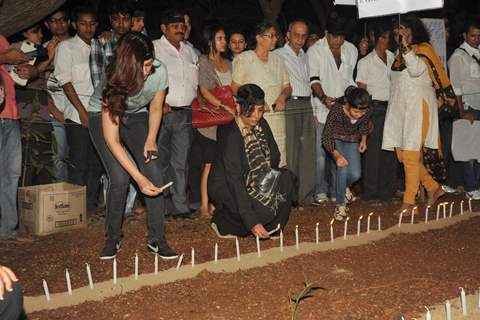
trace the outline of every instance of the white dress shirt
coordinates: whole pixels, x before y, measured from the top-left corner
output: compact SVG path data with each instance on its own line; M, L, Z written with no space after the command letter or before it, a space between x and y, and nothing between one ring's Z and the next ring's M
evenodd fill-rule
M90 74L89 60L90 52L90 45L87 44L77 35L69 39L63 41L57 46L54 61L54 75L60 87L70 82L73 86L80 100L86 109L90 98L94 90ZM64 118L80 124L81 123L78 112L65 95L63 96L64 106Z
M181 42L180 45L180 50L177 50L163 35L160 39L153 41L156 58L166 65L168 72L169 86L168 93L166 97L166 102L171 106L189 106L197 95L198 77L198 57L192 48L188 45Z
M375 49L359 61L357 67L357 75L356 82L360 82L367 85L367 90L372 96L373 100L389 101L390 93L391 67L394 61L394 54L387 50L386 52L387 60L387 64L379 57Z
M310 76L311 84L320 83L325 94L330 97L337 98L342 97L346 88L351 85L355 85L353 78L353 71L357 62L358 52L356 48L352 43L345 41L341 48L341 66L338 68L325 36L307 50L309 60ZM312 104L314 107L314 114L320 123L325 123L329 110L317 97L312 97Z
M290 44L286 44L273 52L283 57L285 65L289 74L290 84L292 88L292 96L308 97L311 95L310 78L309 72L308 58L307 54L301 49L298 56L294 51L289 45Z
M451 82L456 95L461 96L465 105L477 110L480 110L480 66L471 55L473 55L480 59L480 52L479 48L474 48L464 42L452 55L448 62Z

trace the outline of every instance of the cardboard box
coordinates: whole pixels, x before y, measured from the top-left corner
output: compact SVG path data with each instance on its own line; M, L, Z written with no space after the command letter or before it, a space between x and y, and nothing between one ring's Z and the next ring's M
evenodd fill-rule
M57 183L53 184L41 185L26 187L21 187L18 191L18 202L20 214L20 227L31 234L38 235L45 235L72 229L86 227L87 223L86 218L86 187L79 186L66 183Z

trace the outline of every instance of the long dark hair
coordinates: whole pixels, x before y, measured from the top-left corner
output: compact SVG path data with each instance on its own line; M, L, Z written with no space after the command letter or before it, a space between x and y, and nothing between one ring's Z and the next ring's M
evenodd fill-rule
M112 61L106 68L106 78L107 82L102 94L104 108L108 110L112 120L115 124L117 117L121 118L127 108L126 101L128 97L137 94L143 88L144 82L144 74L143 69L145 60L154 59L154 50L153 43L144 35L138 32L129 32L120 38L117 44Z
M417 15L409 14L401 17L400 24L411 29L412 33L412 45L423 43L430 43L430 35L424 24L421 19L416 16Z
M221 31L225 31L224 27L217 21L209 21L204 27L202 31L201 38L201 50L203 54L207 54L214 53L217 51L215 45L215 40L217 33Z

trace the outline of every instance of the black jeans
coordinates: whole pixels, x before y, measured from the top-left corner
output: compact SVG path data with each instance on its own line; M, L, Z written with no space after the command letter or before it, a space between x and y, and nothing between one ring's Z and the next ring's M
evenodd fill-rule
M18 320L23 312L23 299L22 288L18 282L14 282L12 288L13 286L13 291L9 292L5 290L4 295L4 300L0 301L0 319L5 320Z
M89 124L90 134L106 170L107 175L109 179L109 185L107 191L107 200L106 230L107 238L116 241L120 240L122 234L121 229L130 177L129 175L113 155L107 146L103 137L102 116L100 112L98 113L89 113ZM161 163L158 159L145 164L143 151L145 142L148 132L148 112L132 114L126 114L120 124L120 138L121 142L128 150L133 157L140 171L156 186L163 186L162 169ZM152 197L145 196L148 217L148 240L152 241L164 239L164 226L165 204L163 194L158 195L160 196Z

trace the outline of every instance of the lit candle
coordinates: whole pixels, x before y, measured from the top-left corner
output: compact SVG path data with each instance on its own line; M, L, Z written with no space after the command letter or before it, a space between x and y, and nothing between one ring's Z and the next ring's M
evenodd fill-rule
M480 310L480 290L479 288L478 295L478 307Z
M114 258L113 263L113 284L117 284L117 263L116 258Z
M215 243L214 252L214 263L217 264L218 262L218 243Z
M440 212L440 208L441 204L437 204L436 219L437 222L439 219Z
M425 319L428 320L432 320L431 312L430 312L429 308L425 306L426 310L427 310L426 317Z
M179 258L177 264L176 269L178 272L180 268L183 261L184 255L185 254L181 254Z
M468 202L469 206L469 210L471 214L472 212L472 198L469 198Z
M371 212L368 214L367 221L367 233L370 233L370 226L371 216L373 216L373 212Z
M446 306L446 319L448 320L452 320L452 316L451 305L448 299L446 302L445 308Z
M446 216L446 207L448 204L448 202L444 202L443 204L442 202L443 208L443 217L445 220Z
M378 230L379 231L381 231L381 219L380 214L377 218Z
M463 215L464 214L463 209L464 200L463 199L460 203L460 214Z
M236 247L237 261L240 261L240 249L238 237L235 238L236 243Z
M135 261L134 259L135 264L134 277L136 281L138 279L139 269L139 260L138 255L139 254L135 253Z
M451 202L450 204L449 213L449 217L451 218L453 214L453 210L454 202Z
M67 285L68 294L71 295L72 295L72 291L70 275L68 269L66 269L66 273L65 273Z
M261 257L260 240L260 239L258 235L256 237L257 253L258 257Z
M50 297L49 291L47 283L45 279L43 279L43 285L45 296L47 301L50 301L51 298Z
M157 275L158 273L158 254L155 254L154 263L154 274Z
M347 217L344 224L344 233L343 238L345 239L347 238L348 228L348 223L349 217Z
M283 252L283 230L280 230L280 240L279 238L280 246L280 251Z
M319 242L319 224L318 222L316 223L315 234L316 244L320 243Z
M429 213L430 205L427 205L425 212L425 223L428 223Z
M460 297L461 301L462 313L463 316L467 316L468 314L467 307L466 294L464 289L460 287L461 291Z
M331 242L335 241L334 240L334 238L333 227L334 219L332 219L330 223L330 228Z
M399 221L398 226L401 227L403 216L404 212L406 212L406 209L402 210L399 216Z
M191 249L191 263L192 269L195 265L195 251L193 247Z
M87 275L89 283L89 285L90 289L94 289L93 281L90 267L88 263L86 263L86 267Z
M361 221L363 218L362 214L358 219L357 224L357 236L360 236L361 228Z
M414 224L414 219L415 213L417 209L416 205L415 207L412 208L411 215L411 222L409 223Z
M299 238L298 225L296 225L295 228L295 237L296 245L296 249L299 250Z

